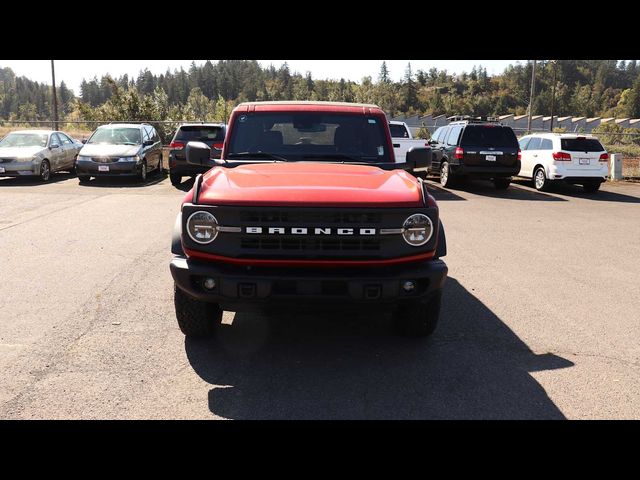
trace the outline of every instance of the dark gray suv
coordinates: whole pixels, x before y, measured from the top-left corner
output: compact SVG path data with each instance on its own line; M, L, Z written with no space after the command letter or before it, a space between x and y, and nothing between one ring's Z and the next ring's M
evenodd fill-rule
M91 177L114 176L130 176L135 177L142 182L146 182L148 171L155 171L160 175L164 172L162 160L162 144L160 137L155 128L147 124L122 124L106 124L97 128L80 151L76 161L76 170L80 183L87 182Z
M209 146L211 150L211 158L215 159L220 157L226 133L226 125L223 123L189 123L180 125L177 130L170 145L169 160L169 165L170 179L173 185L180 185L183 176L194 176L200 173L205 173L211 166L197 166L186 163L185 150L186 144L191 141L203 142Z

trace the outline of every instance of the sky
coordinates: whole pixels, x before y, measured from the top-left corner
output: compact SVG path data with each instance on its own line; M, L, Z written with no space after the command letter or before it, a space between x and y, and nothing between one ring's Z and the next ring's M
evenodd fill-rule
M56 85L64 81L67 87L73 90L76 95L80 94L80 85L82 80L109 74L115 78L126 74L135 79L140 71L147 67L154 74L164 73L168 69L172 70L182 67L187 70L193 60L55 60ZM264 68L272 64L277 68L287 61L292 72L297 71L302 74L310 71L314 79L342 79L360 82L363 77L370 76L376 81L382 60L257 60ZM515 64L518 60L386 60L393 81L397 81L401 79L409 61L415 74L418 69L427 70L434 67L440 70L446 69L450 73L469 72L476 64L486 68L489 75L500 74L510 64ZM0 60L0 68L9 67L19 76L24 76L34 81L51 84L51 60ZM195 60L196 65L202 65L206 60Z

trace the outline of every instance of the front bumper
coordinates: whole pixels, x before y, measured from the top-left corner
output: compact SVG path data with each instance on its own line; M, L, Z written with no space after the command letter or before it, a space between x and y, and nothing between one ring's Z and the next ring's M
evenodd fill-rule
M0 177L6 176L7 177L13 177L26 176L39 175L39 162L28 160L30 161L0 163Z
M452 172L457 175L461 175L484 178L502 178L516 176L519 172L522 164L518 162L513 166L506 167L504 166L476 166L463 164L461 165L450 165Z
M175 256L171 262L170 270L177 287L199 300L220 304L222 309L234 311L266 307L289 306L307 304L340 308L345 304L376 308L384 304L392 306L397 304L424 301L442 287L447 276L448 268L442 260L433 260L389 267L337 269L333 268L291 268L287 269L244 267L234 267L188 259L182 256ZM203 287L203 280L208 277L215 279L216 287L210 292ZM408 280L413 281L416 286L412 292L405 292L401 285Z
M95 176L137 176L141 170L141 163L131 162L123 162L101 163L90 161L76 161L76 171L78 175ZM109 166L109 171L100 171L99 166Z

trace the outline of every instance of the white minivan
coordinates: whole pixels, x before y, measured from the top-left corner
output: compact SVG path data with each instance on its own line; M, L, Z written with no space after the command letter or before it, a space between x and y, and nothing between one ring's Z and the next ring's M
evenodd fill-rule
M558 181L582 185L586 192L596 192L600 187L601 183L605 181L608 174L608 167L609 155L598 139L594 136L581 134L540 133L524 136L519 141L521 152L521 169L518 176L531 179L535 188L541 191L547 190L552 183Z

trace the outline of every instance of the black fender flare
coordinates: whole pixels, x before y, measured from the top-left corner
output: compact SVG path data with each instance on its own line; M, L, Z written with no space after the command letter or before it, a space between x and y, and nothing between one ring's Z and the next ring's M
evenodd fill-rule
M441 220L439 219L438 237L437 246L435 254L435 258L445 257L447 253L446 238L444 227Z

